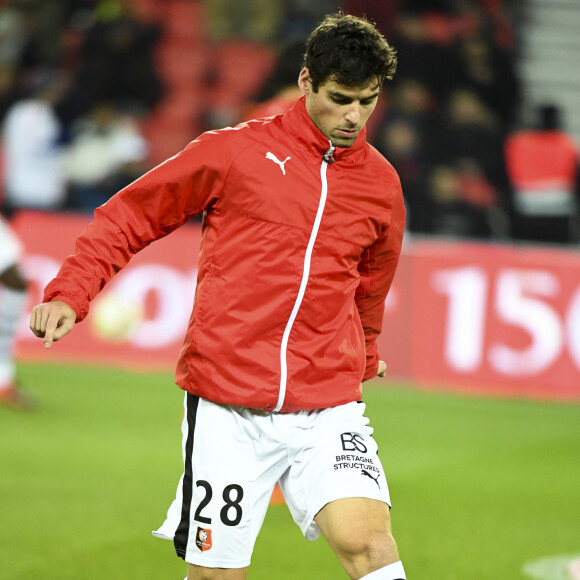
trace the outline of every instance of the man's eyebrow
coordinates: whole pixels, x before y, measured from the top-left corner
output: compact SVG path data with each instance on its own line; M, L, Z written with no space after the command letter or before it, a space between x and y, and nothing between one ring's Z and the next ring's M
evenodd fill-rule
M337 91L329 90L328 93L330 96L347 100L356 100L351 95L347 95L341 92ZM362 101L371 100L378 96L380 94L380 90L377 90L376 92L370 95L357 99Z

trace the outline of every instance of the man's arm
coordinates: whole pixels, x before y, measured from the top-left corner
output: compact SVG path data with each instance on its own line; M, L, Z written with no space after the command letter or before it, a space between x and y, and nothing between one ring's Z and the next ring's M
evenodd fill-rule
M32 311L30 327L35 335L44 338L44 346L49 349L53 341L61 339L73 329L74 323L83 320L88 313L90 302L113 276L123 268L137 252L181 226L190 218L217 202L223 188L224 166L228 158L223 152L223 140L206 135L193 142L179 154L158 166L118 193L95 211L95 219L76 240L75 252L65 260L58 273L45 290L43 302Z
M363 253L359 266L360 282L355 297L365 337L366 355L366 368L363 380L367 380L375 376L384 376L386 369L386 364L380 360L376 340L381 331L384 313L384 303L392 282L398 262L402 243L405 221L405 208L399 185L394 197L390 223L381 237Z

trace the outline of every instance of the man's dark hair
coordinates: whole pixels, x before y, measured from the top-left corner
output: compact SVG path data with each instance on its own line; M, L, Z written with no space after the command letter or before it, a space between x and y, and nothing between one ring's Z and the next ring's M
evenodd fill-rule
M327 16L313 32L307 42L303 65L308 68L314 92L318 91L319 85L331 79L340 84L350 87L365 86L373 77L377 77L380 86L386 78L391 80L396 70L397 59L395 50L369 20L340 13Z

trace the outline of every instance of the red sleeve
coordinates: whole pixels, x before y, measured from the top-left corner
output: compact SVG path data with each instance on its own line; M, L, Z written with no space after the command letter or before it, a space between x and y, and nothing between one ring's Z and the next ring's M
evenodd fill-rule
M220 147L223 142L216 133L207 133L191 143L181 152L155 168L122 190L95 211L95 219L76 240L75 252L65 260L56 277L45 289L44 301L61 300L71 306L77 314L77 321L83 320L88 313L90 302L111 278L127 264L132 256L154 241L163 237L184 224L187 220L203 211L219 200L230 158Z
M406 214L400 185L398 181L391 211L390 223L385 229L382 236L371 246L364 251L359 264L360 281L355 297L356 302L365 335L366 357L366 368L363 380L367 380L377 375L379 356L376 340L381 331L384 313L384 303L394 277L401 250Z

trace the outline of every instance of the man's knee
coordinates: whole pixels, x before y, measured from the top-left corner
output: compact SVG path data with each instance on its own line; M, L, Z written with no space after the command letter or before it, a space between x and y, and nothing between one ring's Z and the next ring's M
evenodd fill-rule
M388 528L374 529L360 529L347 528L334 535L331 542L335 550L346 567L348 564L352 568L362 573L388 564L398 560L398 554L395 539Z
M324 535L332 547L344 568L351 578L360 578L372 571L390 564L399 560L396 544L391 531L389 506L382 502L361 498L348 498L327 504L317 515L315 519Z

